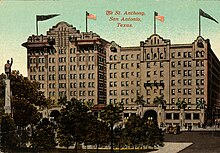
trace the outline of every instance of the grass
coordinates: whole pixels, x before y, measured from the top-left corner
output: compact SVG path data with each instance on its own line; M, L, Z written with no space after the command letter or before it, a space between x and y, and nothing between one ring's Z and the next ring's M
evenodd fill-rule
M85 149L79 150L77 150L77 152L73 149L69 149L68 151L65 149L58 148L54 149L47 150L39 149L34 152L33 151L33 150L29 148L27 148L23 149L17 150L14 152L19 153L86 153L86 150ZM131 148L125 148L120 150L120 152L118 148L115 148L114 151L114 153L129 153L134 153L134 150ZM143 149L136 148L135 151L137 153L144 153L154 151L158 149L147 149L141 150ZM111 153L109 149L106 149L100 148L98 152L99 153ZM97 153L97 150L95 149L89 149L88 148L87 153Z

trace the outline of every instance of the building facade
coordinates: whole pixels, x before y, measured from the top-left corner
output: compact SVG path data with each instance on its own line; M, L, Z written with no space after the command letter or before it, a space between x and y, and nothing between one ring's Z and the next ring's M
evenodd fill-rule
M96 104L105 104L106 100L106 51L105 49L108 43L98 35L94 33L90 32L81 32L72 26L65 22L60 22L48 31L46 36L40 35L41 36L31 35L26 42L21 45L27 48L28 70L28 78L33 81L37 81L40 82L40 88L46 97L50 97L52 100L57 101L61 97L66 95L68 100L74 97L82 101L90 101Z
M220 63L211 48L210 42L199 36L194 42L187 44L171 44L171 41L163 38L156 34L151 35L147 40L141 41L139 46L131 47L122 47L113 41L111 43L103 39L95 33L91 32L81 32L72 26L65 22L60 22L49 30L46 36L40 35L41 36L32 35L21 45L27 48L28 70L28 78L33 81L37 81L41 83L40 87L45 96L57 101L61 97L66 95L67 99L76 98L82 101L90 101L96 104L124 104L124 120L134 114L138 114L148 120L155 120L160 126L165 125L175 125L188 126L186 125L200 126L209 122L213 123L215 119L219 117L220 103L220 74ZM163 98L166 102L163 104L155 103L155 97ZM136 103L137 98L142 96L145 102L141 105ZM184 103L184 107L177 105L177 102Z
M190 125L197 126L201 126L209 122L213 122L215 118L218 118L219 102L219 85L220 79L219 77L220 63L210 46L209 40L205 40L201 37L198 37L192 44L171 44L170 40L164 39L158 35L154 34L144 41L140 42L140 46L132 47L116 47L117 51L107 51L107 103L118 103L122 102L124 105L124 117L126 118L135 113L145 117L154 116L152 120L156 119L159 125L177 125L186 126ZM163 96L166 103L162 106L154 103L154 98ZM145 103L141 106L136 104L136 100L138 96L142 96ZM177 102L185 102L185 107L180 108L181 106L178 107Z

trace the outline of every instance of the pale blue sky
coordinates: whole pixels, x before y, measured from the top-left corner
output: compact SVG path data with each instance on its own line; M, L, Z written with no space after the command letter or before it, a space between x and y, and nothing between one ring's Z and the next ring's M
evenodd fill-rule
M26 49L20 45L27 40L29 35L36 34L35 19L37 14L60 14L60 16L54 18L46 21L39 22L39 34L44 34L53 26L61 21L65 21L72 25L81 31L85 31L85 12L93 13L97 16L97 20L88 20L88 29L98 34L105 39L109 41L115 40L120 46L138 46L140 42L146 40L153 32L153 14L155 10L160 14L165 16L165 23L157 22L157 33L163 37L171 40L171 43L192 43L198 35L198 11L200 7L202 9L207 13L220 22L220 1L216 0L38 0L0 0L0 63L0 73L4 72L4 65L9 58L14 57L14 64L12 69L19 70L23 75L27 75ZM132 16L141 18L141 22L133 22L133 28L121 28L117 27L117 22L109 22L109 16L106 15L106 10L119 11L122 13L125 11L138 11L145 12L146 16ZM206 39L210 39L212 48L218 57L220 58L220 43L218 42L220 37L220 25L206 18L202 18L202 36Z

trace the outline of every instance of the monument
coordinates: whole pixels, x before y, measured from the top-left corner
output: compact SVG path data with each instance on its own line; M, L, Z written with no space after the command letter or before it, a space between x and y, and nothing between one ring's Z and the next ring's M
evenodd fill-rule
M13 63L13 59L11 57L11 64L9 60L7 60L7 63L5 65L5 70L6 76L5 85L6 83L5 88L5 107L4 105L5 113L7 114L11 114L11 97L10 82L10 77L9 77L11 74L11 67Z

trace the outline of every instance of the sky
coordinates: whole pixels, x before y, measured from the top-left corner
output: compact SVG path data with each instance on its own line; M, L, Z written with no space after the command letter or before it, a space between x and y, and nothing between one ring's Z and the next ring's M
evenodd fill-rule
M220 22L220 0L0 0L0 74L4 72L4 65L8 59L14 58L14 62L12 68L14 70L19 70L22 75L27 76L27 53L26 48L22 47L21 44L27 41L27 38L32 35L36 35L36 15L60 14L61 15L48 20L39 22L39 34L46 35L46 32L60 21L64 21L72 25L82 32L86 32L86 11L97 16L97 20L88 20L88 31L93 31L109 42L114 41L121 46L139 46L141 41L143 41L150 37L153 33L154 21L154 11L157 11L160 15L164 16L164 23L157 21L157 34L166 39L170 39L172 44L180 44L191 43L198 37L198 28L199 8L210 15L215 19ZM220 45L219 41L220 35L220 25L209 19L201 17L201 35L206 39L210 39L211 47L219 59L220 57ZM127 18L139 18L138 21L121 21L122 17ZM143 12L142 15L127 15L123 13L128 12ZM133 27L118 27L118 23L125 24L131 24ZM114 18L118 18L118 21L109 21ZM108 13L112 11L112 15Z

